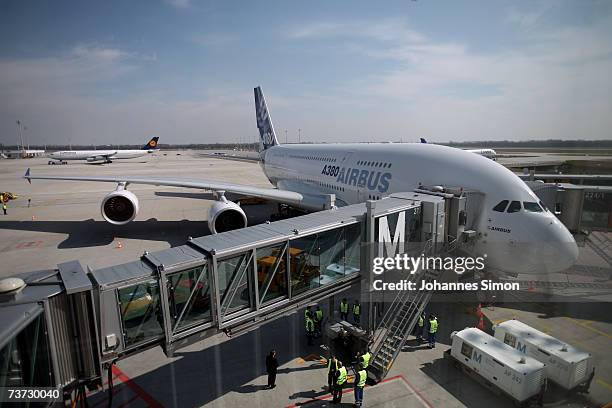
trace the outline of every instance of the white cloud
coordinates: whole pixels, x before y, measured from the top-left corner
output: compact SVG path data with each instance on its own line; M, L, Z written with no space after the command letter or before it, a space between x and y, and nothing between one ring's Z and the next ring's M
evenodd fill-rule
M219 47L224 46L234 41L236 39L232 36L224 33L208 33L204 34L200 34L194 35L191 39L193 43L206 47Z
M335 122L349 124L351 132L339 131L344 134L369 134L379 132L419 136L427 135L438 141L447 140L557 138L609 138L612 127L612 82L608 80L612 67L611 17L602 15L597 22L588 26L540 25L541 17L550 9L547 4L530 15L510 11L508 21L515 25L521 45L479 53L467 44L434 40L395 20L386 20L372 25L375 29L362 29L362 22L329 22L304 25L290 33L290 38L347 38L348 50L381 61L380 68L368 76L349 79L343 85L342 97L369 102L373 108L365 118L353 109L353 116L336 113ZM356 37L374 40L374 44L365 41L355 42Z
M182 9L186 9L191 7L192 5L192 0L163 0L168 4L169 4L174 7Z

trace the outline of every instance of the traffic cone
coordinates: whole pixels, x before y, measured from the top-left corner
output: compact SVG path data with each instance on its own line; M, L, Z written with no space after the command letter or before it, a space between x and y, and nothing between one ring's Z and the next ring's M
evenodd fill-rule
M484 331L484 320L482 314L479 318L479 321L477 325L477 328L483 331Z
M122 241L118 241L116 247L116 249L122 249L123 247L122 243L120 242Z
M35 221L36 220L36 216L34 215L31 217L32 221Z
M476 309L476 316L478 317L482 317L483 315L483 313L481 309L481 303L479 303Z

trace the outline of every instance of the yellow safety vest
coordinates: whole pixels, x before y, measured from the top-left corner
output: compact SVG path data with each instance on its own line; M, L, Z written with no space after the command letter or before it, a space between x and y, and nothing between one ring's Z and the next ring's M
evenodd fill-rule
M306 330L307 332L311 332L314 331L314 323L312 319L308 318L306 320Z
M356 382L356 386L362 388L365 386L367 377L367 374L365 369L362 369L357 373L358 377L358 381Z
M360 306L359 304L355 304L353 307L353 314L356 315L360 315Z
M328 361L328 366L327 366L329 370L333 372L335 373L338 370L337 365L337 360L335 359L330 358ZM333 363L333 371L332 370L332 361Z
M423 327L424 325L424 320L422 316L420 316L418 321L418 325L419 327Z
M348 313L348 302L341 302L340 305L340 309L341 313Z
M362 357L363 360L362 365L364 369L368 367L370 359L371 359L371 354L370 352L366 352Z
M323 317L323 311L321 310L316 310L315 313L315 317L317 321L321 321Z
M310 316L310 313L308 309L305 309L304 313L304 317L307 318Z
M338 386L339 385L341 385L345 383L347 378L347 372L345 367L343 366L338 369L339 373L337 381Z
M434 319L429 321L430 327L429 332L432 333L436 333L438 328L438 324L437 319Z

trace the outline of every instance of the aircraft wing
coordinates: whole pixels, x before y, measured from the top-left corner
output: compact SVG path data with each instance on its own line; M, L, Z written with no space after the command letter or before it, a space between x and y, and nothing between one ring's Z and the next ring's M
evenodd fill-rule
M265 188L234 184L224 182L177 178L156 178L140 176L114 176L110 177L66 176L50 176L52 175L32 176L29 167L24 177L29 182L34 179L51 180L86 181L115 183L138 184L179 187L199 189L214 191L224 191L252 197L256 197L289 204L299 204L304 200L304 196L300 193L270 188Z

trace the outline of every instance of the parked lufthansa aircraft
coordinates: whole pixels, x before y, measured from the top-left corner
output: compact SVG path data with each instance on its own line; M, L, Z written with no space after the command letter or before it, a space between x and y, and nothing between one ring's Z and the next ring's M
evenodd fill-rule
M56 160L62 164L69 160L85 160L90 163L100 164L107 163L112 163L113 160L122 159L128 159L137 158L158 151L157 147L158 143L159 137L154 137L140 149L118 150L120 149L110 150L79 150L59 151L49 154L49 158ZM56 162L50 160L47 164L56 164Z
M487 253L487 264L490 268L512 273L549 273L563 270L573 265L578 256L578 249L572 235L558 219L540 203L538 198L521 179L508 169L493 161L464 150L433 144L303 144L279 145L262 92L258 86L255 90L256 119L260 134L261 165L265 174L276 189L263 188L198 179L180 179L144 176L91 177L67 176L32 176L28 168L25 179L77 180L117 183L117 188L102 200L101 209L102 215L108 222L118 225L126 224L135 218L139 207L137 197L126 188L130 183L185 187L215 191L218 199L210 208L208 222L213 233L247 226L247 218L240 206L226 199L224 192L262 198L309 210L319 210L329 207L331 194L336 195L336 205L347 205L385 197L391 193L412 191L420 186L459 186L484 193L481 210L471 227L477 231L476 240L471 250L476 257Z
M488 158L494 160L496 160L497 154L495 150L489 148L485 148L483 149L465 149L465 152L466 151L480 155ZM426 139L424 138L420 138L420 142L424 144L428 143Z

